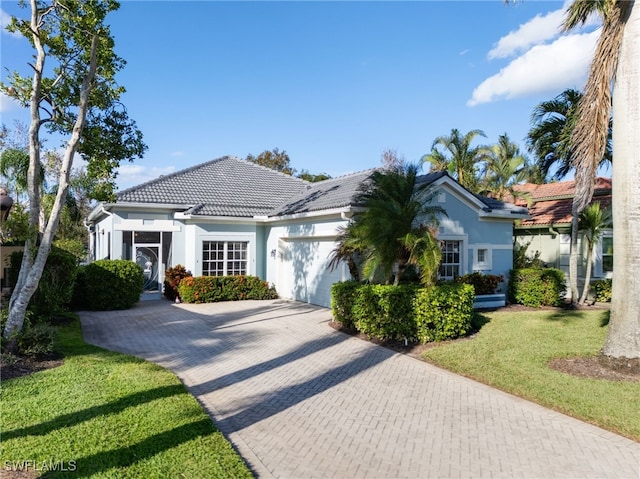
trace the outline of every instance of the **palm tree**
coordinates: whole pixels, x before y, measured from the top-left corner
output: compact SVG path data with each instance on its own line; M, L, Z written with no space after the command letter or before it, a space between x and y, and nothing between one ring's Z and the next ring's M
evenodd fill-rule
M553 167L557 168L551 179L559 180L564 178L573 168L571 157L571 135L577 119L579 103L583 96L580 91L573 89L567 89L553 99L539 103L535 108L531 116L532 126L527 135L527 145L529 150L535 157L538 165L545 178L549 176ZM599 160L599 164L611 163L612 157L611 134L611 118L610 120L607 141L604 154Z
M480 165L484 163L491 150L485 146L470 146L474 139L479 136L486 137L485 133L481 130L472 130L462 136L458 129L452 129L450 135L438 136L432 144L431 153L423 156L422 161L431 165L430 171L447 171L462 185L473 192L477 191L477 175Z
M488 156L483 176L480 183L480 193L501 200L508 194L514 197L517 196L513 188L514 185L524 180L526 176L528 164L526 158L521 154L517 144L510 141L506 133L499 137L498 143L491 147L491 155Z
M580 303L585 303L590 287L591 272L594 248L600 241L605 230L611 228L611 212L607 209L602 209L599 202L594 202L585 209L580 216L579 230L583 233L583 238L586 242L587 255L586 256L586 267L584 288L580 299Z
M428 283L436 270L439 262L439 248L434 236L438 214L446 214L442 208L429 204L432 198L428 191L428 184L419 181L417 165L405 164L399 169L374 172L357 197L357 201L365 208L348 227L348 237L355 238L363 256L363 274L372 279L376 273L381 274L385 282L389 283L395 266L396 270L394 285L398 284L409 265L418 265L421 270L421 277Z
M603 17L603 26L592 64L572 137L573 153L572 159L576 168L576 192L573 209L575 231L578 216L590 202L593 194L597 165L605 150L612 103L611 99L613 83L613 108L616 114L616 121L613 126L613 148L616 155L613 177L612 207L614 238L614 275L610 319L608 333L602 353L613 359L640 359L640 285L638 278L640 267L640 237L637 233L640 229L640 171L640 135L639 96L640 82L640 6L634 2L622 0L601 0L590 2L576 0L569 6L564 27L568 30L585 21L591 13L597 12Z
M355 224L352 224L348 227L341 226L337 228L338 234L336 241L336 246L329 255L330 260L327 266L332 271L343 261L347 263L352 280L356 281L360 281L360 269L358 263L358 259L364 251L365 246L361 240L361 236L357 233Z

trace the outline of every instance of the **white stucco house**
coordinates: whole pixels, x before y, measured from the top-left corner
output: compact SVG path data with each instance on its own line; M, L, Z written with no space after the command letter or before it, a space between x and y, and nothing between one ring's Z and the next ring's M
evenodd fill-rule
M132 259L145 270L145 296L158 297L162 287L164 270L181 263L195 276L244 274L255 275L274 284L281 297L328 307L330 303L330 289L334 282L350 279L346 264L330 271L327 266L339 226L346 225L359 207L354 200L360 186L374 170L359 172L315 183L310 183L234 157L222 157L142 184L119 192L115 203L99 203L88 216L92 259ZM528 217L526 209L472 194L445 173L434 173L420 177L420 181L428 182L436 193L434 200L447 211L448 217L442 218L438 234L443 250L442 276L451 277L475 271L506 275L512 266L512 237L514 220Z

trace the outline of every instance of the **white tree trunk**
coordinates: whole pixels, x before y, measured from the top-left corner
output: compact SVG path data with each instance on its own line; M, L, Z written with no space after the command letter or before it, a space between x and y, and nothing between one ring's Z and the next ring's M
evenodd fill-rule
M570 248L569 282L571 304L575 307L578 303L579 296L578 281L578 258L579 254L578 245L579 223L579 213L574 204L572 207L571 239Z
M624 31L614 89L613 108L614 115L613 138L614 163L612 179L613 183L612 201L614 258L613 269L613 284L611 312L608 334L603 350L604 355L616 358L640 358L640 4L636 3L631 8L631 12Z
M594 245L587 241L583 235L583 242L587 242L586 266L585 281L582 294L578 303L582 304L586 302L590 288L590 282L591 278L592 268L593 253Z
M21 286L15 288L10 301L9 313L3 336L13 342L13 335L22 329L28 304L40 281L58 224L69 186L69 180L73 159L77 149L85 122L89 103L89 96L95 75L97 62L98 35L94 34L92 41L90 65L83 81L78 108L78 115L70 138L67 144L59 175L58 191L34 261L30 265L29 241L25 250L24 258L17 283ZM34 213L34 206L30 204L31 214L36 220L36 226L39 216L39 209ZM39 88L40 76L34 79L33 89ZM37 113L33 113L32 106L32 128L34 120L39 120ZM35 183L34 192L38 189L39 185ZM39 171L39 160L35 169ZM15 346L10 342L9 350ZM30 166L30 180L33 173Z

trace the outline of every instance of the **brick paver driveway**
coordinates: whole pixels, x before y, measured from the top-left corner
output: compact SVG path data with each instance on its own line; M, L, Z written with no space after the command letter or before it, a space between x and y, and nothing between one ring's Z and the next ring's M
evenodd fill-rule
M640 444L392 351L343 334L329 327L330 310L279 300L194 305L175 305L165 301L142 302L129 311L80 313L86 341L108 349L140 356L174 371L208 411L217 426L228 437L258 477L397 478L502 477L513 478L639 478Z

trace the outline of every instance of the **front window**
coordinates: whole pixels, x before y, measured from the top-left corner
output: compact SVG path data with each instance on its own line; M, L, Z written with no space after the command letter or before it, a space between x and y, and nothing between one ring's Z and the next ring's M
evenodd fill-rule
M613 238L609 236L602 238L602 269L605 274L613 271Z
M439 278L450 280L460 275L460 258L461 242L459 241L445 240L441 242L442 259L439 270Z
M202 253L203 267L202 275L208 276L247 275L247 258L248 242L205 241L204 240Z

